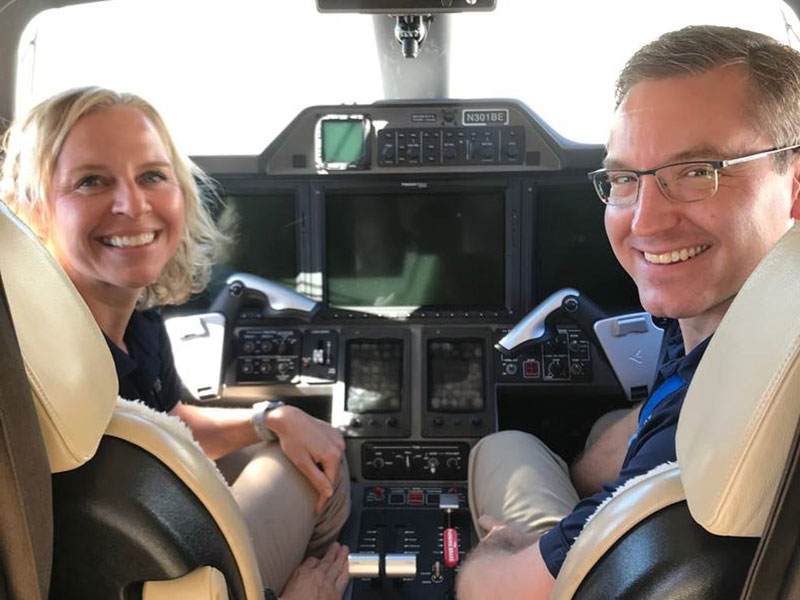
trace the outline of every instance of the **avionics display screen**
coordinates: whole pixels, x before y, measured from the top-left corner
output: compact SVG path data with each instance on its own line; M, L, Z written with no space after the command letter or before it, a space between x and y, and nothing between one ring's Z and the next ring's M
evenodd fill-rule
M480 340L435 340L428 340L428 405L431 410L445 412L457 412L480 411L484 406L484 342Z
M580 183L539 187L536 194L535 225L536 238L535 279L536 302L540 301L561 288L572 287L587 295L601 307L613 313L618 313L641 310L635 285L619 264L611 249L604 228L604 208L588 181L584 184Z
M403 341L398 339L375 339L373 340L349 340L346 345L346 380L347 384L345 410L356 413L373 412L392 412L401 410L403 386Z
M363 193L328 192L326 196L327 300L330 305L353 307L387 307L456 306L460 308L505 308L505 190L436 193Z
M232 232L233 240L222 263L230 272L248 272L295 289L298 273L297 226L296 200L293 192L257 195L235 195L226 197L226 206L219 218L224 228Z
M364 141L364 129L365 125L362 120L352 120L324 119L321 124L322 148L322 160L326 163L355 163L361 161L365 152Z

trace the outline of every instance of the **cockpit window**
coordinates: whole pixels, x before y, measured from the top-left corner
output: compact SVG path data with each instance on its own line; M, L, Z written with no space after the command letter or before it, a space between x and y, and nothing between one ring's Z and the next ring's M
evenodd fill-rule
M315 104L368 103L381 98L382 88L373 30L368 16L353 14L318 14L313 0L281 2L274 0L114 0L49 10L38 15L27 27L21 43L15 107L18 114L46 97L72 86L97 85L137 93L153 103L165 118L180 148L191 154L258 154L304 107Z
M373 25L369 16L354 14L317 14L314 1L228 0L210 3L193 0L113 0L44 11L29 24L21 40L16 103L18 114L40 100L67 87L94 84L135 92L154 102L168 120L180 146L192 154L258 154L303 107L315 104L369 103L384 97ZM760 31L797 46L800 24L793 12L778 0L741 3L728 0L672 0L655 10L638 0L535 2L528 0L499 0L495 12L450 15L450 96L456 98L512 97L523 100L565 137L580 142L604 143L613 106L613 79L633 51L661 33L695 22L739 26Z

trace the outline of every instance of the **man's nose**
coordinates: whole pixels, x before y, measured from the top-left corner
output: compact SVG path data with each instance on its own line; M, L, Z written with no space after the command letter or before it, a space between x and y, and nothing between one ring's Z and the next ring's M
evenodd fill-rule
M115 191L114 204L114 212L136 218L149 211L151 209L147 196L136 181L126 179L119 181Z
M637 235L647 236L668 229L678 221L678 205L667 197L657 182L655 176L643 176L640 180L636 205L631 227L632 232Z

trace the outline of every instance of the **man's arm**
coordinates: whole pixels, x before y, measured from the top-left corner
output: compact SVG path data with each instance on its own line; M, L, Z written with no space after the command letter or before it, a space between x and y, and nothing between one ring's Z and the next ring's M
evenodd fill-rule
M601 491L603 484L615 480L619 475L627 450L628 442L638 426L638 420L640 405L636 405L628 413L608 427L599 436L570 467L570 476L581 499Z

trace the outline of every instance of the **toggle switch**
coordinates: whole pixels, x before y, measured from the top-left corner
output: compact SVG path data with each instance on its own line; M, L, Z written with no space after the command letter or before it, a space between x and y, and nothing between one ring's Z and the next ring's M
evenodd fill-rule
M435 561L432 566L431 579L433 583L441 583L444 579L442 565L442 563L438 561Z

